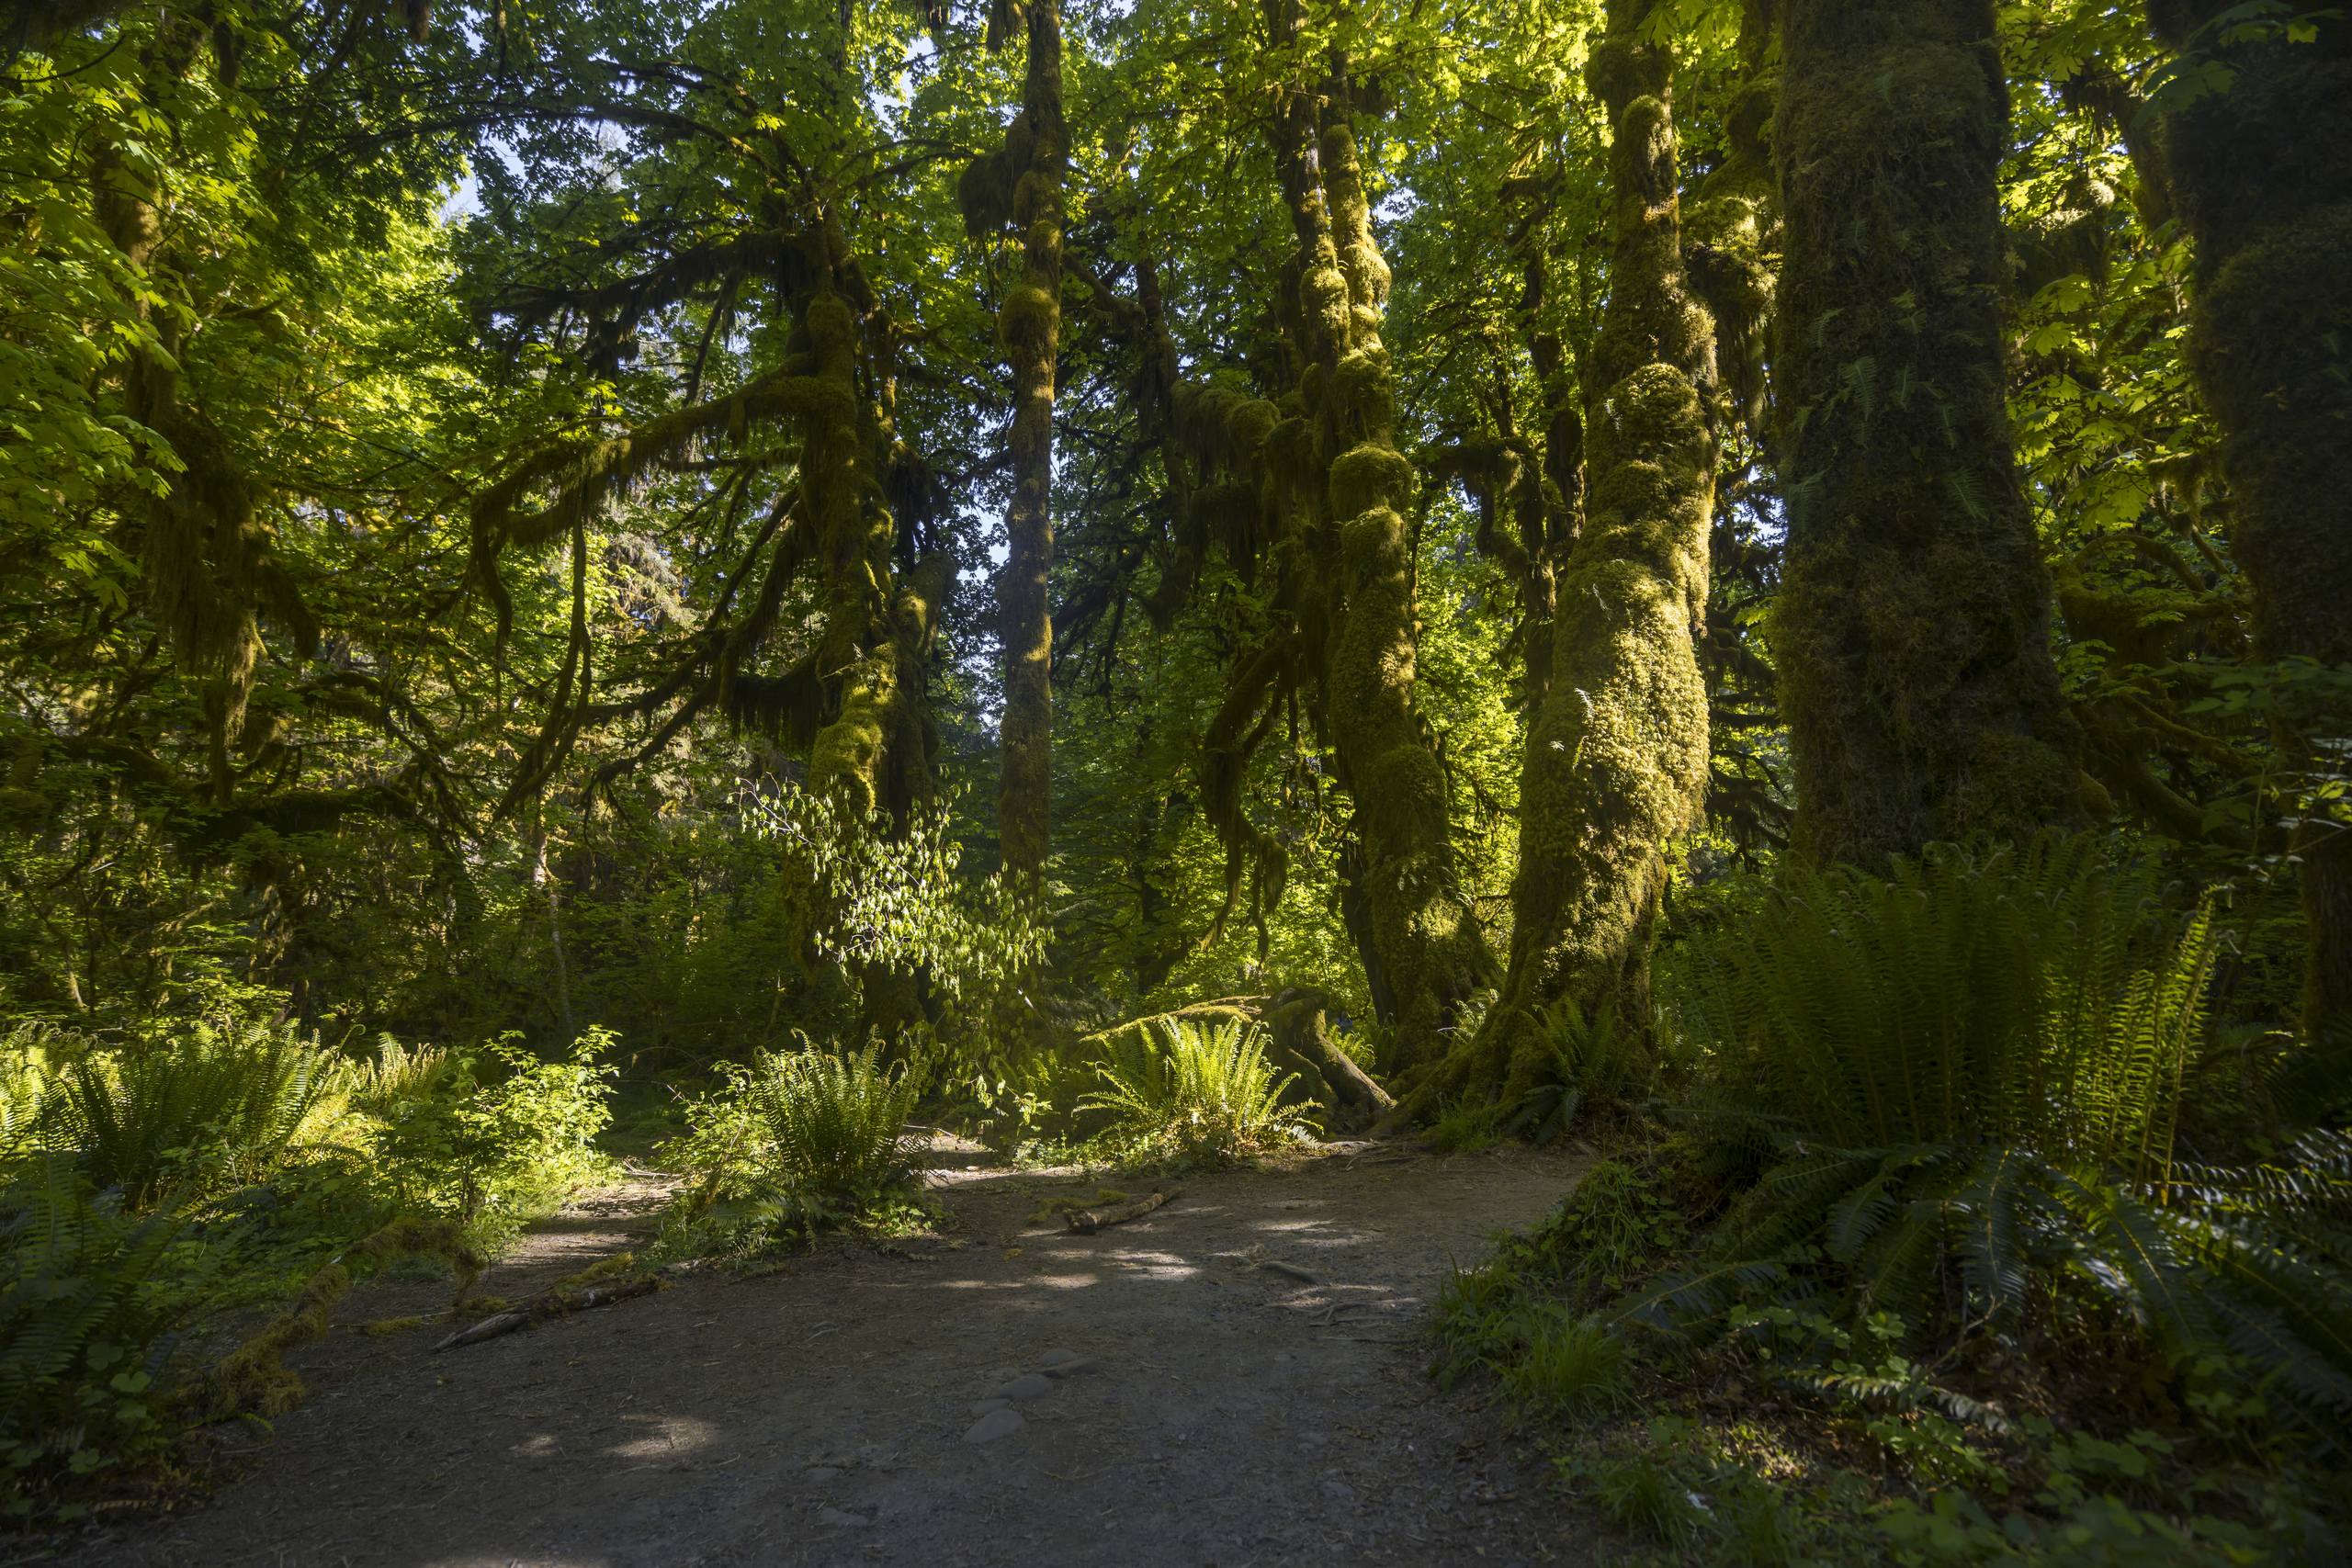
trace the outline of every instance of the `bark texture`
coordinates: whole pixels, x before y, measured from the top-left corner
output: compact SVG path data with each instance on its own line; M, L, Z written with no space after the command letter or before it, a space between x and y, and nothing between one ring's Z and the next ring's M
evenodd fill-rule
M1775 366L1788 544L1773 638L1796 768L1795 846L1815 861L1874 866L1935 840L2022 834L2079 816L2077 738L2062 699L2049 648L2050 592L2018 480L2005 409L1996 304L1998 242L1996 177L2008 118L1990 0L1787 0L1774 141L1785 231Z
M2157 0L2149 8L2159 35L2175 48L2216 55L2232 73L2228 85L2168 115L2163 136L2174 201L2197 246L2191 366L2224 434L2222 460L2232 500L2231 543L2251 585L2256 648L2268 660L2306 659L2337 668L2352 665L2352 492L2344 470L2352 445L2352 25L2340 14L2319 12L2311 42L2292 42L2281 33L2224 43L2204 28L2230 6L2218 0ZM2310 819L2294 829L2308 933L2304 1015L2312 1031L2352 1025L2352 829ZM2284 697L2277 717L2284 739L2315 772L2345 772L2352 719L2321 687Z
M1014 493L1007 512L1008 557L998 581L1005 687L999 820L1003 864L1034 888L1041 886L1050 848L1052 715L1052 621L1048 592L1055 544L1051 498L1063 245L1063 185L1069 157L1062 95L1062 36L1059 0L1028 0L1024 104L1029 160L1012 186L1012 220L1023 250L1023 275L1001 310L999 331L1013 376L1013 410L1010 436Z
M1559 579L1551 677L1529 733L1522 775L1521 848L1510 971L1487 1025L1417 1092L1417 1110L1460 1093L1512 1100L1555 1072L1537 1015L1563 999L1589 1012L1611 1005L1627 1020L1646 1017L1648 941L1666 881L1666 849L1698 818L1708 770L1708 705L1695 644L1706 601L1715 446L1705 401L1715 355L1712 321L1689 287L1681 257L1670 50L1640 37L1652 0L1614 0L1587 73L1612 124L1613 251L1609 299L1589 366L1586 521Z
M1446 782L1427 725L1415 705L1416 658L1411 547L1405 516L1417 476L1399 446L1389 360L1378 335L1390 277L1372 231L1343 76L1324 95L1318 152L1329 231L1302 240L1299 299L1305 339L1317 349L1314 410L1317 445L1327 465L1328 525L1317 553L1334 560L1338 592L1326 679L1329 722L1341 780L1355 801L1360 874L1355 880L1380 980L1392 1000L1400 1062L1408 1065L1436 1053L1462 1002L1486 979L1492 961L1458 884Z

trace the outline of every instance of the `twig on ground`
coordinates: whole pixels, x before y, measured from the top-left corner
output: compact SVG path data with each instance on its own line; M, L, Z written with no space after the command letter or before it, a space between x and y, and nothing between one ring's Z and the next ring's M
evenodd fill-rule
M1155 1191L1143 1198L1127 1202L1092 1210L1071 1210L1065 1216L1069 1229L1076 1234L1091 1235L1105 1226L1125 1223L1150 1213L1175 1198L1179 1193L1172 1190L1166 1191Z
M520 1307L492 1315L453 1334L435 1347L436 1352L469 1346L513 1333L545 1319L610 1305L666 1288L667 1280L657 1273L649 1273L610 1284L598 1284L578 1292L567 1292L560 1287L529 1300Z

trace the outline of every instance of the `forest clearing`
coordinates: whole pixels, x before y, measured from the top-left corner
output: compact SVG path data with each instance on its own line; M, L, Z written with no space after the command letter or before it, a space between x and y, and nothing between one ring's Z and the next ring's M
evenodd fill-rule
M2352 66L2346 7L2266 0L0 0L0 1562L86 1564L1246 1563L2336 1564L2352 1549Z

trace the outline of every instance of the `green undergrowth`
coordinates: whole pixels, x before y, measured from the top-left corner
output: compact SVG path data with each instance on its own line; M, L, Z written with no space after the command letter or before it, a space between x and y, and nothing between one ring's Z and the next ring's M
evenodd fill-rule
M1488 1390L1513 1423L1554 1452L1565 1488L1619 1528L1633 1560L1766 1562L2299 1563L2342 1560L2346 1506L2336 1489L2352 1426L2352 1152L2335 1101L2281 1088L2312 1083L2311 1045L2211 1025L2211 975L2228 937L2215 901L2172 908L2146 872L2054 840L1982 857L1940 852L1883 881L1848 874L1787 876L1756 916L1688 942L1664 964L1660 1020L1699 1067L1659 1135L1623 1141L1554 1213L1448 1283L1433 1311L1433 1372L1446 1383Z
M854 1053L823 1050L801 1037L796 1049L763 1055L749 1065L723 1065L710 1091L686 1100L684 1133L660 1145L657 1157L689 1179L690 1186L665 1215L655 1254L666 1258L713 1257L745 1260L810 1245L827 1232L850 1232L879 1239L924 1228L935 1218L918 1179L919 1145L907 1130L926 1083L924 1066L913 1057L886 1064L878 1040Z
M1272 1154L1314 1137L1319 1130L1312 1106L1301 1103L1295 1075L1280 1072L1267 1055L1262 1028L1238 1021L1156 1018L1147 1023L1089 1037L1073 1050L1037 1052L1011 1071L995 1087L979 1128L984 1139L1017 1165L1140 1171L1227 1167Z
M238 1313L275 1310L414 1251L384 1239L421 1237L467 1276L521 1230L611 1168L594 1143L605 1122L610 1036L592 1029L564 1055L548 1060L509 1037L470 1049L404 1046L388 1037L362 1049L337 1048L252 1008L103 1036L53 1026L20 1025L0 1039L0 1517L22 1526L70 1522L98 1503L162 1498L179 1486L183 1436L207 1409L205 1353Z
M1102 1136L1131 1164L1221 1165L1234 1163L1296 1143L1313 1134L1313 1125L1300 1110L1284 1102L1295 1076L1280 1074L1266 1055L1260 1030L1236 1021L1161 1021L1152 1032L1152 1047L1138 1063L1103 1062L1095 1066L1100 1087L1078 1101L1080 1110L1099 1112L1109 1120Z

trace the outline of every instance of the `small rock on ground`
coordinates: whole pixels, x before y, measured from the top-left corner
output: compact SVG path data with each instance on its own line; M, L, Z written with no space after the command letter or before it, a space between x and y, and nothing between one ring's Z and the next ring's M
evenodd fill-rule
M1010 1408L999 1408L985 1415L966 1432L964 1441L974 1444L986 1443L1009 1436L1021 1429L1025 1423L1020 1413Z
M1011 1401L1025 1401L1041 1397L1051 1390L1053 1382L1044 1374L1033 1372L1016 1378L995 1390L990 1397Z

